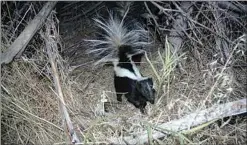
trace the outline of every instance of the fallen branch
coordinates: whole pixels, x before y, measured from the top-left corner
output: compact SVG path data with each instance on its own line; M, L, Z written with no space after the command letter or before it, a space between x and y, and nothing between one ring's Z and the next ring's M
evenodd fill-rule
M77 136L75 131L74 130L71 119L70 120L69 114L65 105L67 103L65 103L61 85L60 80L58 69L57 67L59 63L59 59L58 48L57 44L59 43L57 39L58 39L59 36L58 36L55 24L52 24L52 15L49 21L48 19L46 26L46 30L45 34L41 33L41 35L44 39L46 44L47 54L48 55L51 67L51 73L52 75L55 88L55 92L59 99L59 101L60 111L66 124L65 125L65 130L69 131L67 132L70 139L71 143L75 144L80 142L78 137Z
M165 137L172 132L179 132L185 130L190 130L191 128L192 127L209 122L213 120L215 120L226 117L240 114L245 113L247 112L246 99L236 101L223 104L217 105L207 109L190 114L178 120L171 121L167 123L162 124L155 127L153 128L163 128L162 132L158 131L153 131L152 136L153 139L158 139L164 137ZM135 135L135 137L130 136L121 138L111 138L110 141L114 144L143 144L147 142L148 142L148 133L145 132L138 135ZM166 130L168 131L163 131Z
M37 31L42 25L45 21L45 20L52 10L56 4L58 2L54 1L50 1L52 2L47 2L43 8L41 10L35 17L28 25L18 37L12 44L8 49L8 50L1 55L1 65L5 63L6 64L10 63L14 58L17 54L21 54L24 50L29 42Z

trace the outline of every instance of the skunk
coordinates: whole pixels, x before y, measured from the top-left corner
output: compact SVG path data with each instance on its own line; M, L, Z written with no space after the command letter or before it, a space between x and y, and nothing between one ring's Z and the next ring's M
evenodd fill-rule
M148 34L146 30L141 27L138 23L131 21L127 23L124 19L129 11L127 10L122 19L119 19L111 13L107 22L106 20L94 19L95 23L102 31L98 40L87 40L91 45L91 47L88 51L89 54L93 54L95 56L100 59L94 64L98 64L104 62L112 62L114 67L114 82L115 90L117 94L117 100L122 102L122 95L124 94L128 101L131 103L143 113L145 112L145 107L148 101L152 104L154 104L155 98L155 90L153 87L153 82L152 78L144 77L142 76L137 67L137 65L140 65L141 59L145 52L143 46L150 44L148 41Z
M154 104L155 98L155 90L153 87L153 82L152 78L144 77L142 76L137 67L135 62L132 59L133 56L128 56L120 50L123 50L121 49L127 50L131 48L130 46L121 46L119 49L119 62L113 62L114 66L114 83L115 89L117 93L117 100L121 102L123 93L125 93L125 96L129 102L133 104L136 108L140 108L141 113L145 113L145 106L148 104L145 102L149 101L152 104Z

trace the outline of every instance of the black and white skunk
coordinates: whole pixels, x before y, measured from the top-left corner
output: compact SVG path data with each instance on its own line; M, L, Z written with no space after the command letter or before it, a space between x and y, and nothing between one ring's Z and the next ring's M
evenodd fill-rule
M141 112L144 113L145 111L145 107L148 101L152 104L154 104L155 98L155 91L153 87L153 82L152 78L144 77L142 76L137 67L137 65L140 65L141 59L145 52L142 46L148 45L148 32L135 22L134 21L126 22L125 20L128 10L126 12L121 20L114 16L110 13L108 21L105 20L95 19L96 24L102 31L98 40L89 40L91 47L88 52L89 54L93 54L99 58L96 64L103 62L112 62L114 66L114 84L117 95L117 100L122 102L122 95L124 94L128 101L133 104L136 108L140 108Z

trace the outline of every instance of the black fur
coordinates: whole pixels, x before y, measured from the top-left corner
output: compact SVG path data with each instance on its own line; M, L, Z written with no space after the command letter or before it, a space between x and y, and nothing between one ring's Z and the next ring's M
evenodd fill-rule
M127 77L121 77L117 76L115 71L114 80L115 89L117 94L117 100L121 102L122 100L122 95L124 94L128 101L133 104L136 108L139 108L142 113L145 113L145 106L147 105L147 101L148 101L152 104L154 104L155 98L154 99L155 93L155 91L153 87L153 82L151 78L144 78L140 80L134 80ZM139 54L135 55L130 58L126 55L130 54L134 54L133 50L131 46L121 46L119 49L119 62L116 67L120 67L126 69L127 69L134 74L135 73L132 65L130 61L130 59L136 63L140 63L141 59L141 58L143 54Z
M138 81L137 80L137 85L136 87L137 89L144 98L152 104L154 104L155 98L154 99L155 95L155 89L153 87L153 82L152 78L145 78L145 79Z
M136 108L139 108L142 113L145 113L145 108L147 104L147 100L148 101L152 104L154 104L155 99L154 98L155 91L153 88L152 83L153 83L151 79L150 78L141 81L133 80L127 77L119 77L115 75L114 78L114 83L117 95L117 100L121 102L122 100L122 95L124 94L128 101L133 104Z
M119 62L117 66L122 67L120 68L125 68L129 70L134 73L134 70L132 64L131 65L130 60L127 55L133 53L134 53L132 47L127 45L123 45L119 47L119 55L118 53L119 58Z
M135 54L137 49L135 49L132 47L127 45L123 45L119 47L119 55L118 53L119 59L119 65L117 65L123 68L126 68L132 71L133 73L134 71L132 65L131 63L130 65L130 57L129 59L127 55L130 54ZM140 65L142 56L145 54L143 53L139 53L137 54L132 56L131 58L133 62L137 65ZM141 48L138 49L141 50Z

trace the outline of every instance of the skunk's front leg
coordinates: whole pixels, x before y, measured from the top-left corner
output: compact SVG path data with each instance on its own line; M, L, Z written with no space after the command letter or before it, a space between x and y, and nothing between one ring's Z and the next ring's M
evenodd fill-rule
M122 85L121 84L122 81L123 83L124 79L120 77L117 77L115 74L114 76L114 82L115 92L116 90L117 101L122 102L122 95L124 94L122 94L124 91L124 89Z
M147 114L146 109L145 108L147 104L146 100L140 99L140 110L142 114Z
M122 94L117 94L117 101L122 102Z

